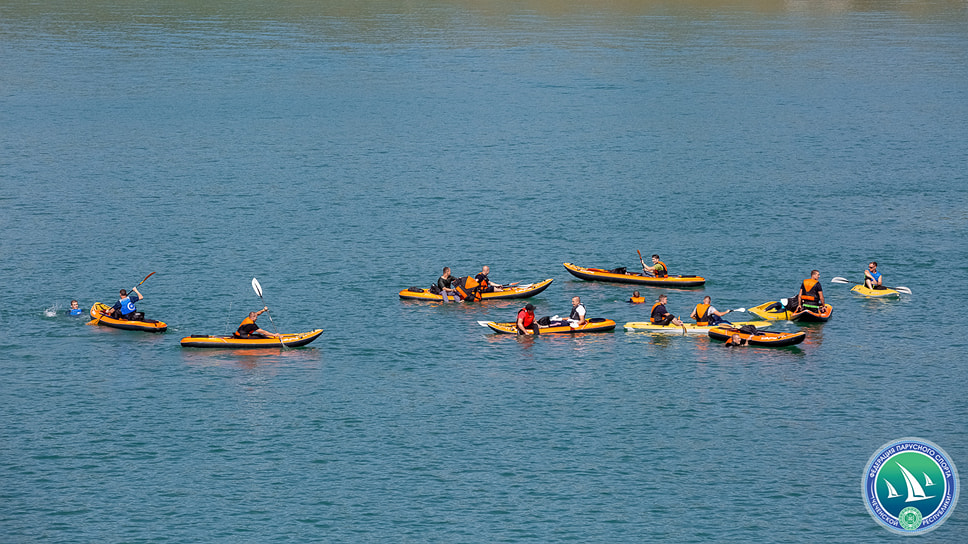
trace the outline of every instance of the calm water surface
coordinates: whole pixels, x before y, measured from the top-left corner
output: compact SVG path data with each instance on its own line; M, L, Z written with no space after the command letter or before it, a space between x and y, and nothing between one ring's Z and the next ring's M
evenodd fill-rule
M212 3L8 2L0 5L0 325L0 534L5 542L529 541L616 542L871 542L897 540L866 514L860 484L865 463L879 445L915 435L938 443L968 471L965 338L955 317L968 293L968 153L968 12L963 3L606 2L594 8L547 0L527 2ZM641 289L650 300L667 291L673 312L687 314L706 293L720 309L746 307L792 295L811 268L819 268L835 316L796 348L727 350L705 338L624 333L620 324L645 318L648 309L624 303L634 288L578 281L560 263L633 267L637 251L661 254L673 271L709 277L701 291ZM564 314L578 294L592 313L620 323L614 334L520 338L492 335L475 321L513 319L518 302L447 306L398 300L400 288L432 284L445 264L460 274L475 274L486 263L498 282L556 279L534 302L540 315ZM274 352L186 350L177 341L188 334L227 333L261 303L249 286L258 277L279 330L327 329L309 348ZM44 315L76 297L86 309L153 272L138 308L170 325L162 336L86 327L83 319ZM868 260L878 260L888 284L909 286L915 295L894 301L860 299L830 277L859 278ZM965 542L968 510L960 504L946 524L919 542Z

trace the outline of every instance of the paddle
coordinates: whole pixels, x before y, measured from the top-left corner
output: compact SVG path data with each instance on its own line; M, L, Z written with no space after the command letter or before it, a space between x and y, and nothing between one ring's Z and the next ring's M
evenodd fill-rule
M133 288L128 291L132 291L143 284L146 280L156 273L155 271L150 273ZM98 317L86 323L88 325L97 325L101 318L100 314Z
M644 260L641 254L640 250L637 250L638 255L640 259L640 262L642 266L643 273L647 274L646 266L644 262Z
M278 331L275 326L270 313L265 302L263 297L263 293L261 285L256 278L253 278L251 284L255 293L259 296L262 301L268 315L274 331L278 336ZM280 343L284 350L287 347L283 341L281 336L279 336Z
M852 281L842 277L835 277L831 279L831 283L847 284L851 284L862 285L865 283L861 282ZM902 286L896 287L887 287L888 289L892 289L901 293L909 294L913 294L910 288Z

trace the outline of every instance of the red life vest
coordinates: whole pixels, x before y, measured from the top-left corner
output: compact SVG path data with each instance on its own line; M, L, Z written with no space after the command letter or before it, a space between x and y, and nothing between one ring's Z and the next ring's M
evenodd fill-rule
M517 318L522 321L522 325L525 327L529 327L534 321L534 313L528 311L524 308L521 308L518 313Z

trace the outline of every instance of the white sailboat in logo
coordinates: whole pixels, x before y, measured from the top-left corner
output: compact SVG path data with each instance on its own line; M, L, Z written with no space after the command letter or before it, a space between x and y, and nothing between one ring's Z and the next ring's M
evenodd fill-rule
M884 483L887 485L889 493L888 497L889 499L898 497L900 496L895 489L888 480L884 479Z
M923 473L923 474L925 481L925 487L935 485L934 483L926 473Z
M934 496L926 496L925 491L913 475L904 467L895 461L896 465L901 469L907 488L907 497L904 502L910 502L924 500L934 498ZM929 484L926 481L926 485L933 485L933 483Z

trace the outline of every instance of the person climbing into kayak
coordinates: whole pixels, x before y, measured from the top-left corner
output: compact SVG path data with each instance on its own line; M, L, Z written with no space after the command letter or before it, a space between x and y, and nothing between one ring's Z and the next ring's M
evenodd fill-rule
M659 325L663 325L674 324L681 327L683 324L679 318L669 313L668 312L665 305L667 302L667 296L663 294L659 296L658 300L652 307L650 317L650 322Z
M749 339L743 339L739 334L733 333L729 339L725 342L724 347L745 346L749 346Z
M475 278L479 285L479 291L482 293L500 291L503 289L503 285L492 283L488 277L490 270L488 265L484 265L481 272L476 275Z
M138 316L135 303L143 299L143 295L138 291L137 286L131 290L135 293L130 295L124 288L119 291L120 297L108 312L109 316L127 320L135 320Z
M630 303L637 304L644 303L646 299L640 295L639 291L634 291L628 302Z
M643 264L643 272L654 277L668 277L668 269L664 262L661 261L659 255L653 253L652 258L653 266L648 266Z
M870 289L881 290L887 288L882 285L882 274L877 269L878 263L873 261L868 264L868 269L864 271L865 278L864 281L864 286Z
M711 296L705 296L700 304L697 305L689 317L696 320L696 325L702 326L711 325L716 325L722 323L729 323L722 318L733 310L728 310L723 312L717 311L715 307L711 306Z
M516 327L518 334L529 334L529 330L534 334L540 334L539 327L535 320L534 307L530 302L525 307L519 310L517 314Z
M442 274L437 281L437 286L440 290L443 302L447 302L447 296L451 294L456 302L461 302L461 297L454 287L453 283L457 279L451 276L451 269L448 267L443 267Z
M269 332L259 328L256 323L257 317L267 310L267 306L257 312L250 312L246 318L242 322L234 334L235 337L245 338L256 337L268 337L279 338L281 335Z
M819 280L820 274L818 270L812 270L810 278L803 280L798 295L798 301L797 312L802 311L806 306L807 309L818 310L825 305L824 297L821 284Z

